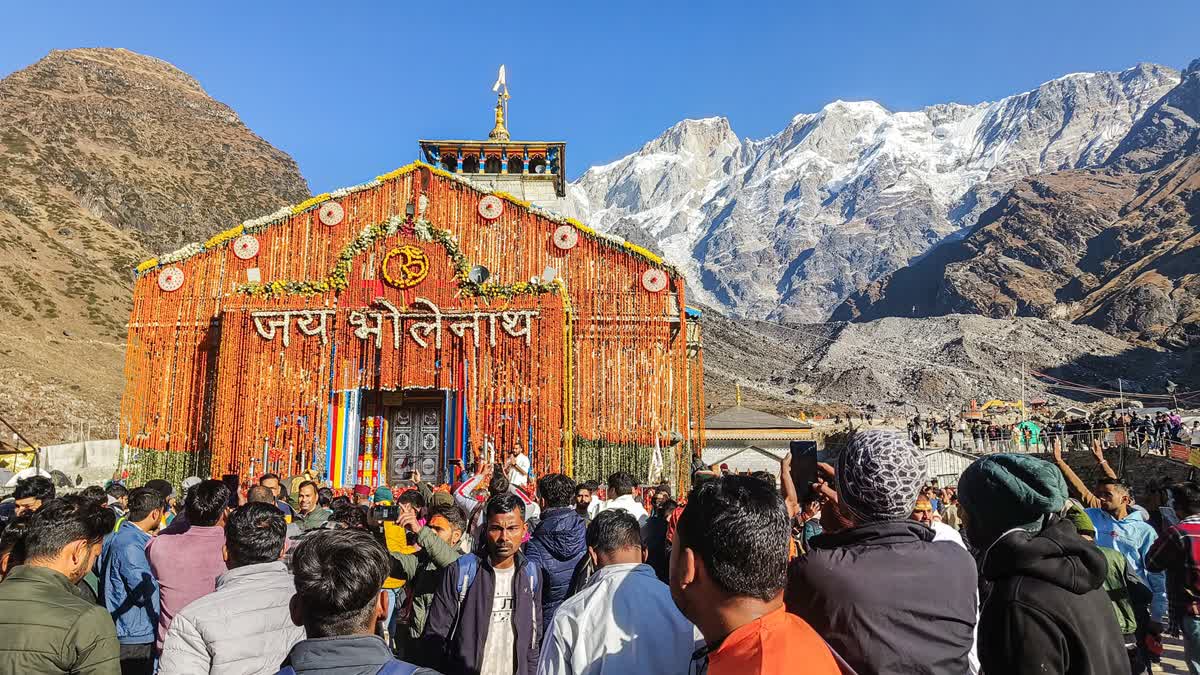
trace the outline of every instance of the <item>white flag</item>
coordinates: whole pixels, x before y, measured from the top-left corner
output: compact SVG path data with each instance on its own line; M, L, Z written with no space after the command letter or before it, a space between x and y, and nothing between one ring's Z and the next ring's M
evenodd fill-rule
M656 485L661 482L662 473L664 466L663 456L661 450L659 435L656 432L653 452L648 469L647 483L651 485Z
M498 79L492 87L493 92L499 92L502 87L507 91L506 87L505 70L505 66L502 64L499 69Z

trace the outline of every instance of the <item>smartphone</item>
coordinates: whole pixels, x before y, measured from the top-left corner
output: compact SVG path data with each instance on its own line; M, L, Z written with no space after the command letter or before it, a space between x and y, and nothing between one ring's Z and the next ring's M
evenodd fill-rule
M394 522L399 514L399 505L377 505L372 507L372 518L379 522Z
M817 481L817 445L815 441L805 440L794 440L790 442L791 462L791 473L797 496L801 503L810 496L812 484Z
M236 509L239 505L239 474L224 474L221 479L229 491L229 506Z

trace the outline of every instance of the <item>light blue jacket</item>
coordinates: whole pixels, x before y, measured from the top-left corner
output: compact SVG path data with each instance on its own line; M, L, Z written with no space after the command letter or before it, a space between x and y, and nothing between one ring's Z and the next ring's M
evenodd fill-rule
M114 621L119 644L139 644L154 643L160 608L160 592L159 585L149 565L145 547L152 537L130 521L122 521L115 532L106 537L102 547L99 572L99 595Z
M1120 552L1152 591L1150 614L1152 620L1161 622L1167 608L1166 585L1165 574L1161 572L1154 573L1147 570L1145 559L1150 548L1157 538L1157 534L1154 529L1145 519L1145 512L1132 508L1124 519L1117 520L1101 508L1089 508L1085 510L1097 529L1096 540L1097 545L1114 549Z

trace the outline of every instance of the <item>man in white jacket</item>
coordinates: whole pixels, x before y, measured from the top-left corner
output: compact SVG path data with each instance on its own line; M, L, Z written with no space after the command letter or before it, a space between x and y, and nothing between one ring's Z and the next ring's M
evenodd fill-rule
M636 517L621 509L609 509L598 514L587 529L588 553L597 569L584 587L559 607L543 640L537 675L626 675L630 673L654 673L660 675L686 674L694 651L704 644L693 625L680 613L672 599L668 586L658 580L653 569L644 563L646 555Z
M159 675L246 675L277 672L293 645L305 639L305 629L292 621L289 606L295 591L293 579L282 560L286 528L282 512L272 504L248 503L231 513L225 525L225 556L229 571L217 578L215 591L190 603L174 619L166 635L160 662Z
M636 481L629 473L621 471L611 475L608 480L608 500L600 510L600 512L613 509L619 509L628 512L638 520L639 526L644 526L648 520L648 514L638 499L633 494L636 487Z

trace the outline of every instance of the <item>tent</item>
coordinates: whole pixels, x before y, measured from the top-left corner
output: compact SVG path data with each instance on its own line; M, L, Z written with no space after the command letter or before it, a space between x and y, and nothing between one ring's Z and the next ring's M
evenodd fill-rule
M1020 433L1017 439L1023 439L1025 430L1028 430L1030 439L1028 443L1032 446L1038 444L1040 436L1043 428L1031 420L1027 420L1018 424L1017 428Z

